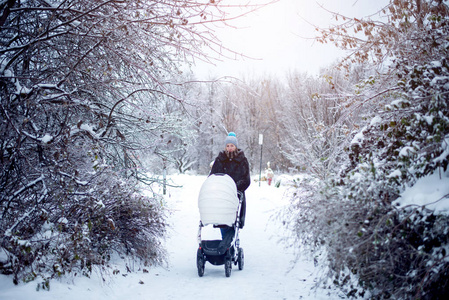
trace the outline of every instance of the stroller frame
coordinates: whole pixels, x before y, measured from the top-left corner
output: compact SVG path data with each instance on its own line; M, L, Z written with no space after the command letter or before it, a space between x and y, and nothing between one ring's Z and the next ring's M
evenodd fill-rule
M240 225L240 214L243 198L243 193L237 191L239 202L239 204L237 209L235 222L231 226L216 224L212 226L215 228L232 228L234 231L234 235L226 234L222 240L201 240L201 231L203 227L208 226L203 224L201 220L199 221L198 240L199 246L197 252L197 262L198 276L201 277L204 275L205 265L207 261L213 265L224 265L226 278L231 276L232 264L237 265L239 270L243 270L244 266L244 253L243 248L240 247L239 233Z

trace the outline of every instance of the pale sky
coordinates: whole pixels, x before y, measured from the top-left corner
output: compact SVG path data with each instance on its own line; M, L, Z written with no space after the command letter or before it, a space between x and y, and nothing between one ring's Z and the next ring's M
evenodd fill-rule
M288 71L297 70L311 74L317 74L320 68L329 65L344 53L331 44L323 45L310 39L304 38L316 36L316 31L308 22L325 28L336 22L329 13L322 9L319 4L331 11L338 12L349 17L355 17L359 18L373 14L388 4L389 0L280 0L279 2L266 7L259 11L234 22L238 29L229 27L217 30L216 33L226 46L238 52L261 60L239 59L235 61L229 60L217 63L216 66L199 63L195 69L195 74L202 79L206 77L212 77L228 75L238 77L243 74L273 74L279 76L285 75Z

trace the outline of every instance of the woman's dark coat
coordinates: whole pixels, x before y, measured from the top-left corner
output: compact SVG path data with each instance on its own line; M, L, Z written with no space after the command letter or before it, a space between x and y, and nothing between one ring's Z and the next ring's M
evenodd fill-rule
M210 174L224 173L230 176L236 183L238 191L243 192L249 187L250 183L250 179L249 164L245 156L243 151L238 151L238 154L233 158L228 157L225 151L221 151L215 160L211 170Z

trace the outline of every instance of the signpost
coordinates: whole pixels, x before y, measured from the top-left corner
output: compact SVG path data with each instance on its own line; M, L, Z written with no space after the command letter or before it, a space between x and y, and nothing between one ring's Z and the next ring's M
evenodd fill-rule
M260 165L259 182L259 188L261 185L261 176L262 162L262 158L263 142L263 134L259 134L259 145L261 146L260 157Z
M163 195L166 195L166 179L167 171L166 164L166 160L164 157L163 162Z

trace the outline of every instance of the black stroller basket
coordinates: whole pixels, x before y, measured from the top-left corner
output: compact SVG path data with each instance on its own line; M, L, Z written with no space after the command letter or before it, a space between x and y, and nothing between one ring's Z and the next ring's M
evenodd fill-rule
M239 270L243 270L244 262L244 255L243 250L240 246L239 234L240 222L240 213L244 195L236 190L234 181L228 175L220 174L215 174L208 177L200 192L199 205L201 218L198 233L198 237L199 247L197 251L197 264L198 274L201 278L204 274L206 262L216 265L224 265L226 278L231 275L232 265L238 265ZM210 225L216 228L223 228L227 229L225 234L221 240L202 240L201 235L202 228Z

